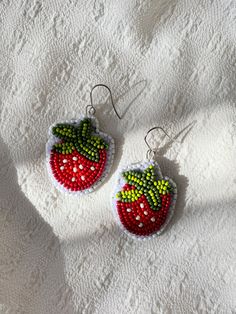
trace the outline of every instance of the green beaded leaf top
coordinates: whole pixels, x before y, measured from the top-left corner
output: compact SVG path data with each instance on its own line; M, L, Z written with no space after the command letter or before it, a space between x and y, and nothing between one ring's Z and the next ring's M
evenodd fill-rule
M118 192L116 196L120 201L129 203L135 201L144 194L145 195L150 206L154 210L158 210L162 207L160 195L165 195L172 192L173 188L168 180L156 180L155 176L154 167L152 164L148 168L143 171L139 170L130 170L122 173L125 180L128 184L136 188L131 190L126 190Z
M91 160L97 162L99 161L99 149L107 149L108 145L101 137L97 135L93 135L94 131L92 124L91 118L85 118L78 125L74 125L65 123L55 125L52 129L53 135L62 140L62 141L53 145L53 150L59 153L65 154L69 154L76 150L82 155Z

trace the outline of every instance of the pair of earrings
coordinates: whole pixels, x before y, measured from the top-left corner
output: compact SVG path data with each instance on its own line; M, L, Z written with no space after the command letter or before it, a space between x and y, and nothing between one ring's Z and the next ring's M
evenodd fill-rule
M103 182L107 176L111 168L115 151L114 141L112 137L100 131L97 119L94 116L96 111L93 102L92 91L98 87L104 87L109 91L113 108L118 118L121 119L114 105L111 91L105 84L97 84L91 89L90 96L91 104L86 107L86 114L75 120L70 120L52 125L49 130L49 139L46 146L46 160L48 173L55 187L63 192L80 196L91 192ZM147 135L155 129L160 129L168 136L164 130L160 127L155 127L150 129L144 139L149 148L145 161L131 165L121 170L115 190L112 199L112 206L114 215L120 227L129 235L141 239L160 234L168 223L173 213L177 195L177 190L176 185L170 178L162 176L160 168L154 158L155 153L150 147L147 141Z

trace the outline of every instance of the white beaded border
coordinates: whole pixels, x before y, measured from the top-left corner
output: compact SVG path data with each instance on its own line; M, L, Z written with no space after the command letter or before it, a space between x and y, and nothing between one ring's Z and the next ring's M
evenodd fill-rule
M168 177L167 176L163 177L159 166L157 162L153 160L149 160L151 161L146 161L138 163L132 164L126 167L119 170L118 181L111 200L112 204L112 208L115 219L121 229L129 236L137 240L145 240L156 237L162 233L168 224L171 219L173 215L177 197L177 187L174 181ZM170 206L168 215L166 221L158 232L151 234L153 235L147 236L141 236L133 235L135 234L129 232L120 221L118 213L116 204L117 200L116 195L123 187L127 182L126 183L123 177L122 178L122 173L129 170L145 170L149 165L153 165L155 170L155 175L160 179L168 180L174 189L173 192L173 198Z
M48 142L46 144L46 165L49 176L53 184L58 190L62 192L70 195L74 195L78 196L90 193L94 191L105 179L110 171L114 159L115 147L113 138L105 133L99 131L99 124L97 119L93 116L88 115L88 116L83 115L77 119L67 120L62 122L58 122L51 125L48 132L49 136ZM109 146L107 152L107 157L105 167L102 175L99 180L90 187L81 191L72 191L66 188L56 180L52 172L50 164L50 155L52 148L54 144L60 141L59 139L52 134L52 129L56 124L60 123L65 123L78 125L84 118L91 118L92 124L95 128L95 134L97 134L107 142Z

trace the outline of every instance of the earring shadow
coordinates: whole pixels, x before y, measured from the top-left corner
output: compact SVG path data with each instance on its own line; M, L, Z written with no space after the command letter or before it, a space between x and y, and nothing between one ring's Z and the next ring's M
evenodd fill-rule
M197 121L195 120L193 121L185 127L177 134L172 138L174 139L169 141L161 147L158 152L158 155L162 155L161 156L165 155L167 151L171 148L172 144L176 141L180 144L184 144L183 143L187 136L193 128ZM180 134L183 134L183 136L181 140L179 141L176 140L182 135ZM185 134L182 133L184 133L185 131Z
M126 123L123 122L123 118L134 102L141 94L144 90L146 88L147 82L146 80L142 80L142 81L135 83L128 91L117 97L112 97L114 98L115 106L121 116L120 120L116 117L114 113L108 112L108 108L111 110L108 103L110 101L110 97L108 97L107 101L102 105L97 106L96 112L96 116L100 122L100 130L112 136L115 142L115 156L111 170L109 174L104 181L104 183L107 183L111 175L113 175L118 166L120 162L123 151L124 137L122 131L119 131L124 128L118 128L120 124ZM121 100L124 101L124 97L130 99L127 105L121 114L119 108L119 103ZM110 113L111 118L108 120L107 118ZM98 190L102 187L100 186L97 190Z
M183 214L183 211L186 204L186 193L189 181L187 177L179 174L180 167L178 163L174 161L168 159L168 158L162 156L158 158L158 163L161 169L163 175L166 176L170 177L176 183L177 187L177 199L175 207L174 214L171 220L166 229L166 230L179 221Z
M117 103L118 110L121 106L120 103L124 103L123 104L127 103L127 106L123 106L123 111L121 114L121 118L123 118L127 112L140 95L142 94L145 89L147 85L147 80L141 80L133 85L125 92L116 98L115 100Z
M162 171L162 175L167 176L174 180L177 186L177 199L175 207L174 214L170 222L167 226L166 231L179 221L183 214L183 211L186 204L186 196L187 188L189 184L189 181L187 177L179 174L180 167L179 164L175 161L170 160L164 156L166 153L172 146L175 140L177 140L183 133L183 136L179 143L183 143L190 132L196 123L196 121L193 121L180 131L173 139L169 141L162 147L158 151L158 163Z

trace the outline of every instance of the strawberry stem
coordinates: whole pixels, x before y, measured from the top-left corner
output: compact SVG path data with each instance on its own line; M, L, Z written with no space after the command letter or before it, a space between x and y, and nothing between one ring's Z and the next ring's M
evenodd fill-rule
M155 177L154 167L155 166L151 165L143 171L137 170L131 170L127 171L122 174L126 182L130 185L134 186L135 189L128 191L121 191L117 193L117 198L124 202L132 202L136 200L143 194L145 195L150 206L153 210L157 210L161 208L162 204L161 195L168 194L172 192L173 188L168 180L156 180Z
M100 157L99 158L99 153L100 149L107 149L108 145L102 138L97 135L91 135L94 131L91 120L90 118L86 118L81 121L79 125L74 125L65 123L63 124L58 124L52 128L52 134L63 141L53 144L53 150L59 153L65 154L69 154L76 150L90 160L98 162Z

